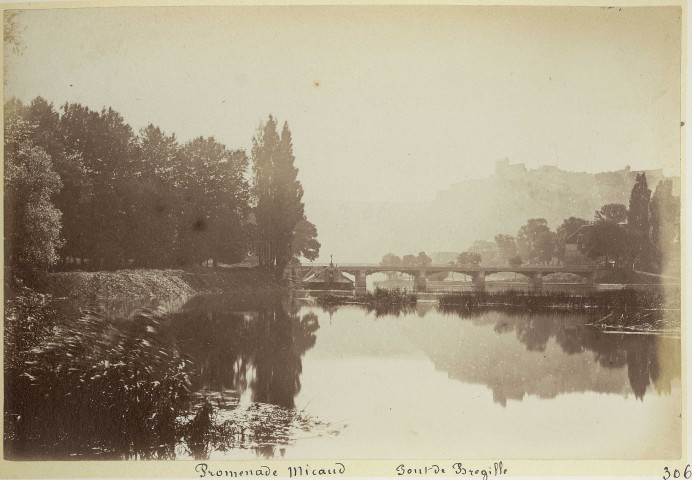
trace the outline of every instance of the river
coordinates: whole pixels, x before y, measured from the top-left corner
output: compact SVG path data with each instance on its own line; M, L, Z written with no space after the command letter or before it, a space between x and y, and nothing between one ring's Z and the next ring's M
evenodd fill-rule
M244 458L428 458L639 459L679 457L681 449L681 339L657 335L606 333L589 326L586 315L551 313L513 314L487 310L470 316L442 312L430 301L400 312L381 315L358 306L322 308L311 299L291 298L240 300L231 295L210 295L164 301L114 302L98 305L109 316L126 321L140 306L157 307L168 312L165 334L192 364L192 399L188 421L206 400L213 408L214 433L196 440L174 439L173 458L239 459ZM65 456L88 456L99 448L80 444ZM40 451L22 452L30 457L42 457ZM72 303L66 309L83 307Z

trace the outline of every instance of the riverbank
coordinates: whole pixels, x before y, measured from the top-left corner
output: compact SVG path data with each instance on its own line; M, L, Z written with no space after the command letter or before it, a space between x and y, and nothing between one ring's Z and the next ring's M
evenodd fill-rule
M48 273L33 289L39 292L58 298L128 298L184 296L207 293L237 292L242 293L281 290L284 286L275 280L270 273L252 269L234 269L218 268L214 269L198 267L190 270L174 269L159 270L153 269L140 269L92 272L81 271Z
M605 330L647 332L652 333L679 333L681 328L681 309L679 292L651 291L640 291L632 289L625 289L614 291L597 291L585 293L549 292L541 292L527 293L511 291L505 292L460 292L445 294L438 299L439 308L445 311L466 314L486 310L495 310L520 314L539 311L588 313L593 318L589 325Z

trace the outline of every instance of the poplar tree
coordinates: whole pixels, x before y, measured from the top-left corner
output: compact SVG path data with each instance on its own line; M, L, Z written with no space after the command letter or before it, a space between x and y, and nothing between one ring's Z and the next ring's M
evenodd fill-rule
M252 155L254 180L253 191L256 203L255 209L258 234L258 250L260 266L272 269L278 278L282 275L286 266L295 253L294 241L297 227L305 220L302 185L297 178L298 170L294 165L295 159L293 152L291 133L285 122L280 136L277 132L277 121L270 115L267 122L260 125L253 140ZM316 235L316 230L309 235Z
M651 243L649 237L650 230L649 209L651 191L648 187L645 173L636 174L636 182L632 189L629 202L629 208L627 216L628 229L634 243L635 255L641 267L648 267L651 257Z

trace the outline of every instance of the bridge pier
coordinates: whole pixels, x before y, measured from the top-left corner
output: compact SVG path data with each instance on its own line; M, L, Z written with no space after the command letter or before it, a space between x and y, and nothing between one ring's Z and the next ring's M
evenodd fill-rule
M485 271L481 270L474 275L472 275L472 279L474 286L475 290L482 291L486 290L485 289Z
M356 293L365 293L367 289L367 285L366 280L367 275L365 271L358 270L355 274L355 287Z
M529 276L529 285L531 289L541 289L543 284L542 279L543 274L542 272L538 272L534 274Z
M420 270L422 271L418 271L414 277L414 290L421 292L425 292L427 289L427 278L425 270Z
M586 281L586 285L591 286L593 286L595 283L596 272L595 271L585 276Z

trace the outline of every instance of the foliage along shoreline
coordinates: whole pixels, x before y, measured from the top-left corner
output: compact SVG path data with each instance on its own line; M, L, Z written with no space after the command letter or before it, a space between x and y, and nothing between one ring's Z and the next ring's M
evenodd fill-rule
M380 305L415 305L417 302L417 294L405 289L386 289L377 287L373 292L358 293L354 295L336 295L332 293L320 294L316 296L317 303L325 305L346 305L351 304L371 306Z
M4 449L6 458L14 460L94 458L105 459L173 459L179 457L208 458L210 449L252 448L265 452L269 449L259 441L267 441L266 422L276 422L287 427L317 427L324 435L330 427L296 410L294 405L274 405L260 398L261 410L236 408L231 418L215 415L223 407L210 401L203 387L208 378L206 347L221 341L230 356L246 352L266 359L272 349L259 349L258 342L229 336L229 331L252 336L259 331L239 328L236 321L222 322L222 327L204 311L196 310L194 300L190 300L185 315L169 307L139 308L130 314L114 309L85 308L74 311L62 308L48 296L24 287L16 287L14 296L5 300L5 346L4 381L6 395L4 414ZM308 315L301 318L273 295L273 300L257 313L259 321L280 328L261 328L260 332L268 332L270 345L286 341L295 342L293 332L300 332L303 345L285 349L285 354L276 358L285 365L312 345L318 324ZM270 367L257 382L269 382ZM199 327L206 322L214 324L217 330ZM235 296L224 296L225 301L237 302ZM278 442L283 440L277 435L271 438Z
M5 103L4 145L5 157L5 268L29 284L47 272L77 270L101 271L128 268L186 268L212 261L214 265L239 263L252 254L280 280L285 266L297 256L313 260L320 254L316 227L305 217L302 187L293 155L292 138L287 122L280 126L272 115L256 129L250 152L225 146L213 137L200 136L183 143L151 124L136 133L112 107L96 111L77 103L66 103L58 108L39 96L26 105L14 98Z
M460 292L443 294L438 301L439 308L446 313L472 313L484 310L498 310L521 314L529 312L550 311L585 313L592 317L589 325L608 331L622 331L656 333L680 333L681 321L680 294L661 290L653 291L644 291L632 289L626 289L617 291L600 291L578 294L563 292L538 292L526 293L514 291L498 292Z

